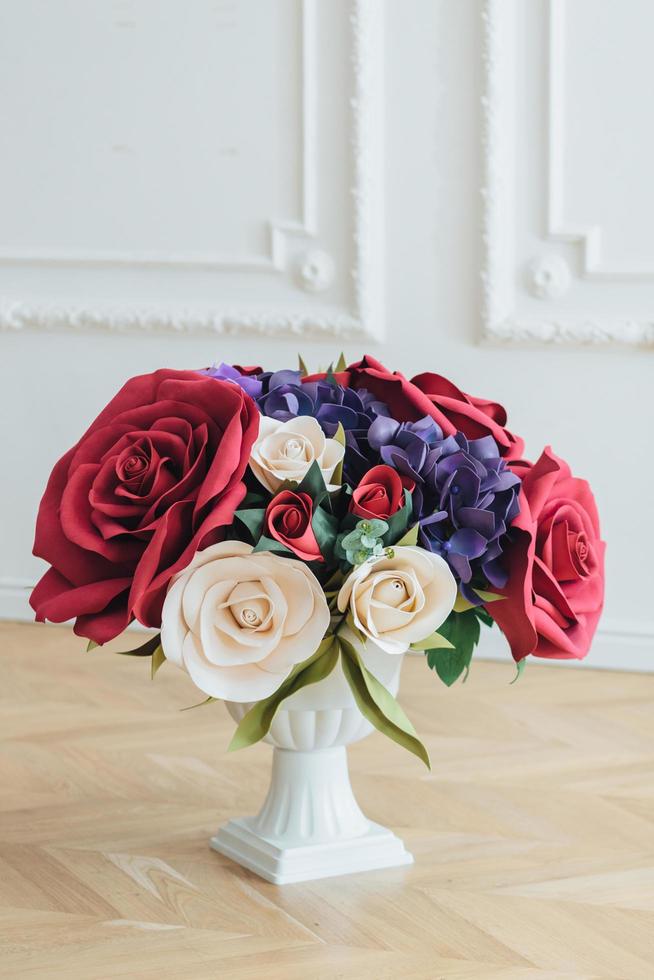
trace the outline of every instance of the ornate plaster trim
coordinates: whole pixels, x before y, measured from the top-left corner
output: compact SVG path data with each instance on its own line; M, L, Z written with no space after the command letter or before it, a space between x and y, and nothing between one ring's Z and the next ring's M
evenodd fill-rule
M381 341L384 335L383 318L382 169L382 4L377 0L349 0L351 92L350 111L350 149L352 216L351 254L348 274L351 296L349 309L322 307L300 302L307 293L305 281L300 284L298 306L276 308L257 304L235 308L144 306L138 303L119 305L86 302L65 304L28 300L20 296L0 295L0 330L11 331L31 330L42 331L192 334L201 333L349 340ZM277 227L272 234L314 233L313 185L306 186L302 228ZM305 103L313 101L311 61L311 49L305 46L303 92ZM315 29L315 0L305 0L302 12L306 43ZM304 132L305 170L311 170L315 148L311 131Z
M512 235L511 231L515 206L513 165L514 149L514 82L512 75L515 44L513 19L516 8L506 0L484 0L482 15L483 36L482 47L484 86L482 108L483 183L482 190L482 341L498 344L611 345L654 346L654 319L591 316L585 318L544 315L530 319L515 314L515 273ZM553 0L549 15L560 10L560 0Z

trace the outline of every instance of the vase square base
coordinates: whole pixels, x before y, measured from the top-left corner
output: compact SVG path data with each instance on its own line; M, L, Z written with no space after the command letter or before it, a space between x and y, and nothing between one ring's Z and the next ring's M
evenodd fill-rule
M294 846L283 846L282 842L263 837L255 832L250 825L251 818L232 819L210 839L210 847L274 884L287 884L411 864L414 858L405 848L402 840L385 827L370 822L367 832L355 838Z

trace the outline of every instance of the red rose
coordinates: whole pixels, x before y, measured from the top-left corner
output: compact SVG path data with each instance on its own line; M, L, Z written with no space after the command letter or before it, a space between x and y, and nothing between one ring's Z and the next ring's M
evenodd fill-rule
M521 458L524 448L524 441L510 432L505 428L507 417L505 409L498 403L468 395L456 387L452 382L437 374L426 372L414 377L411 382L427 396L438 414L433 416L443 428L442 418L446 419L458 430L471 440L490 435L494 438L500 449L500 454L511 461Z
M346 387L363 388L374 394L376 398L386 403L390 409L392 417L397 421L416 421L426 416L431 416L440 422L428 397L398 372L392 373L372 357L366 355L362 360L351 365L345 371L334 374L336 382ZM303 382L319 380L327 376L324 372L302 378ZM445 419L444 434L449 435L455 432L454 426Z
M520 513L511 526L512 543L507 551L509 577L504 599L487 604L488 611L506 635L516 662L531 654L540 657L561 659L582 658L587 654L603 607L605 543L601 541L597 510L593 495L587 482L572 476L568 465L547 448L535 464L517 463L512 468L521 476Z
M196 551L221 539L220 528L229 525L245 491L242 479L260 423L256 405L238 386L207 377L193 371L161 370L129 380L93 423L77 444L54 466L38 513L34 553L52 565L34 589L30 601L38 620L61 622L76 616L75 632L102 644L119 634L134 617L147 626L158 627L166 588L172 575L187 565Z
M301 559L307 561L323 561L324 559L320 551L311 523L313 512L313 501L308 494L287 490L279 493L271 501L266 509L264 526L268 535L286 546Z
M366 354L361 361L353 363L345 371L335 374L336 381L343 386L367 389L389 406L393 418L398 421L415 421L426 416L432 417L442 429L445 436L461 431L471 440L491 434L498 443L501 454L511 460L520 458L524 448L523 441L505 429L506 411L497 403L467 395L446 379L433 373L420 374L410 381L398 372L390 372L377 360ZM305 377L302 381L311 381L325 378L325 373Z
M404 484L400 475L389 466L383 464L372 467L361 480L358 486L353 492L349 508L352 513L364 519L376 519L386 520L404 506Z
M260 374L263 372L263 368L260 366L249 366L233 365L234 368L239 371L241 375L246 376L250 376Z

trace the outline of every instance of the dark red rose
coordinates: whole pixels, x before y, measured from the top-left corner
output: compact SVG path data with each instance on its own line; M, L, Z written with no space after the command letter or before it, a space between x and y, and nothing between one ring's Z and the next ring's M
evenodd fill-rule
M438 415L433 416L442 428L441 418L447 419L457 430L462 432L471 440L491 435L498 444L502 456L510 460L518 460L524 451L524 441L510 432L505 428L507 417L505 409L498 403L468 395L442 376L427 372L414 377L411 382L428 397Z
M352 513L361 518L370 520L375 518L386 520L398 511L404 506L404 493L405 485L399 473L389 466L382 464L370 469L361 480L353 493L349 508Z
M388 405L392 416L397 421L416 421L427 415L436 418L433 406L428 397L398 372L392 373L372 357L366 355L362 360L351 365L345 371L335 373L334 377L338 384L348 387L365 389L373 393L375 397ZM323 372L305 377L301 381L308 382L322 379L327 375ZM449 435L455 432L454 426L445 419L444 434Z
M287 547L303 561L323 561L324 559L320 551L311 523L313 512L313 500L308 494L287 490L279 493L271 501L266 510L264 526L267 534Z
M263 372L263 368L260 366L251 366L233 365L235 369L239 371L243 376L250 376L260 374Z
M420 374L410 381L398 372L391 372L375 359L366 354L360 361L351 364L345 371L334 374L336 381L343 386L367 389L389 406L393 418L398 421L415 421L426 416L432 417L447 436L460 431L473 440L491 434L499 444L501 455L509 459L519 459L525 447L523 441L505 429L506 411L497 403L467 395L446 379L433 373ZM317 380L326 376L322 373L306 377L303 381Z
M38 619L59 622L76 617L75 632L103 644L119 634L134 617L149 627L158 627L166 589L172 575L187 565L196 551L219 540L246 492L242 479L260 423L256 405L238 386L189 371L161 370L129 380L70 451L54 466L38 513L34 553L52 565L34 589L30 601Z
M507 598L487 604L487 610L506 635L516 662L531 654L538 657L558 659L583 658L588 652L603 607L605 543L601 540L597 507L587 481L573 477L567 463L557 457L548 446L535 464L519 462L510 467L521 477L520 512L511 527L507 554L508 585L501 591Z

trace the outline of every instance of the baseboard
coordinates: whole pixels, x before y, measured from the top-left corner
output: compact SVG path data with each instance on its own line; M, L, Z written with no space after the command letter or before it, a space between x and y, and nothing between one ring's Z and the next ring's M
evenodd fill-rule
M530 664L545 663L567 668L602 669L641 672L654 672L654 626L635 629L610 621L600 625L589 654L582 661L572 660L550 660L531 658ZM474 656L479 659L506 662L510 657L509 647L503 634L496 627L486 631Z
M28 580L0 578L0 619L18 621L33 621L35 615L29 604L29 595L35 584Z
M654 623L636 627L607 619L601 624L588 657L581 661L568 660L546 661L563 667L592 668L646 672L654 672ZM34 584L26 580L3 578L0 582L0 620L32 622L35 616L27 600ZM485 630L481 644L475 654L478 659L507 661L511 657L505 639L498 629Z

